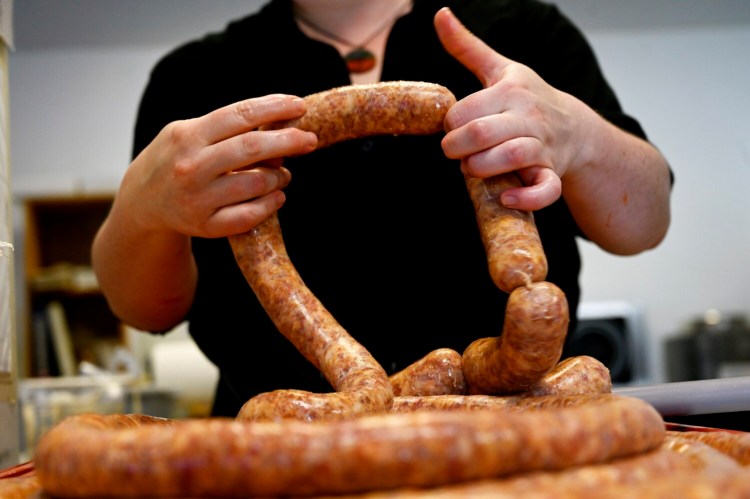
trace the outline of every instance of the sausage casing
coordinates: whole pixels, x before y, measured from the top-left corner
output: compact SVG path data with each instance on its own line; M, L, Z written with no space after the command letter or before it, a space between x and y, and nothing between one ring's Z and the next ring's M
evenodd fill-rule
M475 208L478 225L487 256L490 276L497 287L509 294L517 287L531 283L546 280L548 266L546 257L532 212L508 208L501 204L500 199L502 192L512 187L520 187L522 183L516 173L507 173L484 179L465 177L468 191Z
M419 412L408 414L377 414L346 421L302 422L241 422L227 419L183 420L172 425L148 424L138 428L108 429L101 424L91 425L81 417L73 416L52 428L40 439L33 461L44 490L54 496L72 497L135 496L275 496L352 493L412 486L436 486L454 482L501 476L525 471L562 469L644 452L660 446L665 432L663 419L650 405L636 398L614 397L608 402L595 405L519 413L491 411L459 412ZM109 416L86 416L106 421Z
M339 87L306 96L306 113L300 118L274 123L265 129L292 127L314 132L318 138L318 148L351 139L376 135L425 135L443 131L445 113L455 102L455 96L445 87L434 83L410 81L390 81L370 84L358 84Z
M464 350L462 362L465 380L470 388L486 394L500 394L527 391L542 379L559 362L569 321L568 304L564 293L554 284L544 281L519 287L512 291L507 302L503 331L499 337L481 338L473 342Z
M388 411L391 407L393 392L385 371L372 355L343 328L304 283L287 254L277 216L276 213L247 233L230 236L229 241L238 264L247 281L278 330L325 376L337 393L317 394L295 390L280 390L264 393L250 399L243 406L238 417L245 420L298 419L309 421L323 419L344 419L367 413Z
M446 348L441 348L433 351L417 361L389 377L393 390L394 396L420 396L454 394L464 394L466 390L466 385L463 374L462 365L462 357L460 353L454 350Z
M610 393L612 389L612 382L609 369L599 360L590 356L574 356L561 361L537 383L524 394L530 396L561 395L570 395L592 393Z

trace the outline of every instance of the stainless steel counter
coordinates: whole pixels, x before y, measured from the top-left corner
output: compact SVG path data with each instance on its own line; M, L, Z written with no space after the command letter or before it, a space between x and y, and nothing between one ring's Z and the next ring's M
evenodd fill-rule
M631 396L647 401L653 406L664 416L682 416L750 411L750 376L692 381L676 382L652 385L619 387L613 388L613 392L625 396Z

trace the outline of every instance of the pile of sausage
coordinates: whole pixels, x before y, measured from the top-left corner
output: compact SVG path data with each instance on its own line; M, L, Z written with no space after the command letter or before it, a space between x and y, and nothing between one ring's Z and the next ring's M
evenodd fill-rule
M485 180L465 178L488 256L490 274L498 287L509 294L504 329L498 337L477 339L462 354L446 348L430 352L401 372L388 376L378 362L337 322L303 282L286 253L279 223L275 215L246 234L229 237L233 252L246 279L281 333L325 376L335 391L324 394L282 389L250 398L235 419L169 420L140 415L77 415L60 422L41 439L34 454L35 478L44 492L61 497L147 496L152 497L344 496L363 497L590 497L746 497L750 492L750 476L743 465L750 463L747 435L728 433L717 443L667 431L660 415L647 402L612 394L608 369L590 356L559 360L569 319L565 294L546 280L547 266L532 214L504 208L497 200L503 190L519 182L510 174ZM301 119L276 126L296 126L317 133L320 147L357 136L380 134L424 134L441 132L445 113L456 100L446 88L422 82L392 82L339 88L307 97L307 113Z

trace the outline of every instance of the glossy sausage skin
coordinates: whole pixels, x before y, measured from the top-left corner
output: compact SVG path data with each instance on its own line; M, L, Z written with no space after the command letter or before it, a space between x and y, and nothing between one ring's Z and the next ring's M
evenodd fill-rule
M618 458L605 463L590 464L558 471L543 471L527 473L500 479L490 479L427 489L404 489L375 492L363 495L339 497L337 499L384 499L389 498L408 499L427 498L431 499L475 497L498 499L583 499L594 498L627 499L641 498L656 499L675 498L712 499L745 498L750 491L750 484L747 480L747 474L734 463L714 462L717 457L704 449L684 449L667 442L658 448L633 456Z
M391 411L400 413L422 411L476 411L483 410L522 411L542 409L548 410L553 409L606 404L619 397L613 394L583 394L579 395L559 395L539 396L513 395L500 396L492 395L446 395L424 396L401 396L395 397Z
M32 499L36 498L41 499L43 497L39 495L41 488L38 478L33 471L24 475L16 476L0 479L0 498L5 499Z
M42 436L33 461L44 490L54 496L72 497L139 496L276 496L353 493L402 487L437 486L453 482L503 476L525 471L562 469L645 452L658 447L664 438L664 420L649 404L635 398L613 397L610 401L596 405L502 414L497 411L392 413L367 416L347 421L325 421L312 424L298 421L270 422L242 422L228 419L182 420L171 425L147 424L138 428L106 428L111 416L71 416Z
M543 378L559 362L569 322L568 304L564 293L552 283L542 281L519 287L512 291L507 302L503 331L499 337L481 338L471 343L463 353L463 366L464 376L470 389L480 393L493 394L515 393L529 390Z
M444 118L447 111L456 101L455 96L447 88L433 83L410 81L391 81L369 84L357 84L340 87L305 96L306 112L301 118L274 123L265 129L292 127L314 132L318 138L318 149L335 143L356 138L378 135L421 135L437 133L444 130Z
M592 393L610 393L612 389L612 383L609 369L600 361L590 356L574 356L561 361L537 383L532 386L524 395L531 396L560 395L570 395Z
M430 352L425 356L402 370L390 376L389 379L393 388L394 396L425 396L455 394L466 394L466 385L463 374L462 365L462 357L460 353L454 350L446 348L441 348Z
M545 280L548 272L548 266L546 257L532 212L518 210L507 208L500 203L501 193L512 187L518 187L522 184L517 174L511 172L484 179L465 177L469 194L474 205L480 232L486 250L490 276L497 287L508 293L521 286Z
M229 238L235 258L245 278L276 327L330 382L336 393L318 394L296 390L279 390L258 395L246 401L237 418L247 420L297 419L308 421L324 419L345 419L364 414L388 411L391 407L393 392L386 373L373 356L343 328L303 282L287 254L277 217L275 214L250 231Z
M471 410L496 409L519 410L544 407L565 407L586 404L592 404L607 400L612 391L612 384L608 369L600 361L588 356L576 356L562 361L529 390L515 395L502 396L481 394L475 391L464 394L459 393L433 393L409 394L404 391L395 391L392 412L409 412L417 410Z
M697 441L706 444L731 457L744 466L750 466L750 433L725 430L723 431L686 431L680 432L672 431L668 432L669 436L676 439Z

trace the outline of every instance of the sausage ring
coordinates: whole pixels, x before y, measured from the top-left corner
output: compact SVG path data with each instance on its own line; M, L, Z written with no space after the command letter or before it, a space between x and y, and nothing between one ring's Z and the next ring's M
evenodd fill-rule
M659 446L666 435L663 420L653 407L639 399L611 395L597 404L516 412L499 410L393 413L364 416L355 420L309 423L297 421L246 422L227 419L161 421L155 418L133 420L127 415L73 415L52 428L40 440L34 457L36 471L45 491L53 496L70 497L140 496L155 497L202 497L291 496L352 493L401 487L425 487L507 475L524 471L562 469L644 452Z
M286 252L278 219L275 214L249 232L229 237L230 244L241 271L266 311L281 333L322 373L335 389L335 393L315 394L298 390L278 390L255 396L244 404L238 417L247 420L264 420L288 418L305 420L344 419L364 414L388 411L392 405L393 391L386 373L379 364L334 318L303 282ZM295 127L317 133L319 148L356 137L385 134L432 134L442 130L445 113L455 101L453 94L444 87L432 83L399 81L341 87L305 97L307 111L300 119L272 124L265 128Z

